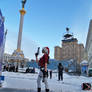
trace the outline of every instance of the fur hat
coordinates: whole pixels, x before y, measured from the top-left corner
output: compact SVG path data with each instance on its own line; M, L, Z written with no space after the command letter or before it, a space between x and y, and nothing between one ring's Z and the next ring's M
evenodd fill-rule
M42 50L46 51L44 52L47 53L49 55L50 52L48 47L44 47Z

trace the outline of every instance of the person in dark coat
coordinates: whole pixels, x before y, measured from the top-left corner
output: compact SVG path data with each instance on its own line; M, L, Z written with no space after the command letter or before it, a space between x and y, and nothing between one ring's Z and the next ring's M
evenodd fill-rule
M59 63L58 68L58 81L62 80L63 82L63 67L61 63Z
M4 65L3 70L4 71L6 71L6 65Z
M50 79L52 79L52 70L50 70Z
M18 71L18 66L17 64L15 71L16 70L17 73Z

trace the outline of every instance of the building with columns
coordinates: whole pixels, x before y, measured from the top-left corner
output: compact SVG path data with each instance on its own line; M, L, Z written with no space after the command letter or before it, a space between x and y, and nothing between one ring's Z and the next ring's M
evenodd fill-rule
M59 60L72 60L70 59L76 60L79 65L82 60L83 60L84 56L84 45L82 44L78 44L78 42L77 38L74 38L72 34L69 33L69 29L67 28L66 27L67 32L64 36L64 39L62 41L61 47L57 46L55 46L54 51L54 59Z

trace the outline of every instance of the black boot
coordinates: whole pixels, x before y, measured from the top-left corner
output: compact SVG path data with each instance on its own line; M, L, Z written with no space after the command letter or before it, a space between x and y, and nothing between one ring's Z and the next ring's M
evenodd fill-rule
M37 92L41 92L41 87L40 89L39 87Z
M49 92L49 89L44 90L47 92Z

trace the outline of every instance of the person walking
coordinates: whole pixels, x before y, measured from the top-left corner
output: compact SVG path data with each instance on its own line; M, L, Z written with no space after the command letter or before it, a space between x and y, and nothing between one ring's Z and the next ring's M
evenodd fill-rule
M37 92L41 92L41 81L42 79L45 85L45 92L49 92L49 90L47 78L47 66L49 59L49 48L48 47L44 47L42 50L43 55L38 61L38 53L35 54L36 58L36 62L38 63L40 70L37 80ZM39 53L39 49L38 47L38 51Z
M63 67L61 63L59 63L58 68L58 81L62 80L63 82Z
M52 79L52 70L50 70L50 79Z

